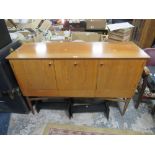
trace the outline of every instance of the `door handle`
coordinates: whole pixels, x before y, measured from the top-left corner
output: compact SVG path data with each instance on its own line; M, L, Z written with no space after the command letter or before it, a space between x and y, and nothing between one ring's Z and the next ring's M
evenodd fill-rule
M48 65L51 66L52 64L51 60Z
M101 68L103 65L104 67L104 63L100 63Z
M76 62L74 62L74 66L77 66L79 64Z

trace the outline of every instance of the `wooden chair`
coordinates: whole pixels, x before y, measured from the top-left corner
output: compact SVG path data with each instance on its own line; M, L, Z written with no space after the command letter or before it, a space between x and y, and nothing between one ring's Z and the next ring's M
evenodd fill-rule
M141 86L142 87L138 88L138 98L137 102L135 106L135 108L138 108L140 104L140 102L141 102L143 98L148 99L155 100L155 97L144 96L144 93L147 86L148 80L148 76L153 73L150 72L154 72L153 75L155 75L155 48L147 48L143 50L151 57L148 61L146 65L148 67L145 67L143 72L142 77L143 81ZM154 105L152 112L154 115L155 111L155 107ZM155 81L155 76L154 79Z

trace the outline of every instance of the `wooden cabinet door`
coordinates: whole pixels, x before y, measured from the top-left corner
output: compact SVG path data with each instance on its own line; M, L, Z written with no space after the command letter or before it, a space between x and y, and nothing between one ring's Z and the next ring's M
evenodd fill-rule
M56 76L58 88L61 92L61 90L72 91L71 94L75 91L75 96L83 96L84 90L87 95L86 90L87 92L91 91L95 91L96 87L97 66L97 61L95 60L55 60L54 62L56 74ZM64 94L66 93L64 92L63 92Z
M49 90L53 90L57 89L56 85L55 74L54 70L53 61L49 60L13 60L12 59L11 64L13 67L14 72L21 88L27 94L31 94L29 93L36 90L38 91Z
M110 59L112 60L107 60L99 61L98 68L98 74L97 85L96 96L99 97L122 97L126 98L128 97L132 97L137 86L137 84L140 79L140 77L142 73L145 62L144 60L133 60L128 59L124 60L119 59L115 60L116 59Z

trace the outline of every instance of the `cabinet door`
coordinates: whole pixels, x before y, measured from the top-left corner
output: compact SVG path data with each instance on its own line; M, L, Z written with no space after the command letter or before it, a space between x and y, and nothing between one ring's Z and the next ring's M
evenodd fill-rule
M122 60L116 59L118 60L110 59L112 60L107 60L99 61L98 68L98 74L97 85L96 96L101 97L124 97L124 98L128 97L132 97L132 95L133 95L139 80L142 73L145 62L144 60L129 60L131 59Z
M61 90L80 90L87 91L89 90L94 91L96 87L97 66L97 61L95 60L56 60L54 61L56 73L56 78L58 82L58 89Z
M12 60L11 63L18 82L20 86L23 91L28 93L29 95L32 90L44 91L42 90L55 90L56 88L55 72L54 71L53 61L47 60Z

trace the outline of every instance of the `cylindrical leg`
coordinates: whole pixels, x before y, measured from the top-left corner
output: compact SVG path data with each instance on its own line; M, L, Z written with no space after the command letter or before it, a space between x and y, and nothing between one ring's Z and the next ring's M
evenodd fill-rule
M27 103L29 107L33 114L34 114L34 111L31 100L30 101L29 97L26 97Z

